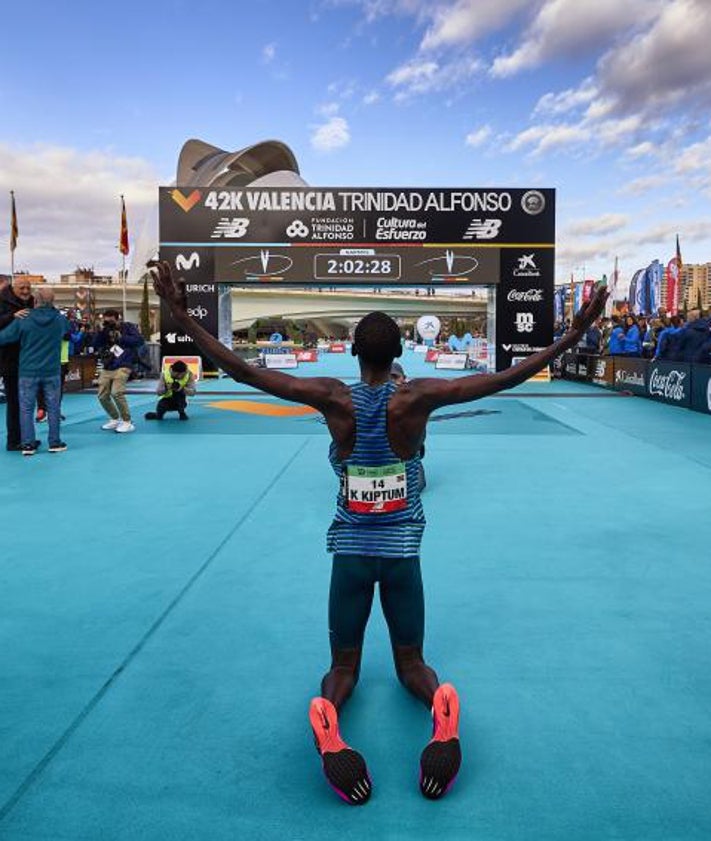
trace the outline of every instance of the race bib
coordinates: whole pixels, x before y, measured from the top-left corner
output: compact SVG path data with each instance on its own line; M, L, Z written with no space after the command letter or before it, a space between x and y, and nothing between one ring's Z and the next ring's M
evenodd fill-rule
M345 487L346 505L348 510L357 513L376 514L404 510L407 506L407 490L406 467L404 461L380 467L368 467L352 465L347 466Z

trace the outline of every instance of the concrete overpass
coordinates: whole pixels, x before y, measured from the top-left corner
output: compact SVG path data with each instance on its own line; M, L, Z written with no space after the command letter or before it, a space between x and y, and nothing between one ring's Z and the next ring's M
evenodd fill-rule
M247 329L257 318L280 317L295 320L311 320L326 319L330 321L347 322L357 319L374 310L382 310L393 316L417 318L423 314L462 317L486 314L485 288L478 289L477 296L415 295L415 290L375 293L371 290L342 289L337 291L255 287L243 288L233 287L231 291L232 305L232 330ZM93 292L97 312L112 306L121 312L123 291L120 285L97 285L86 287ZM143 292L143 284L128 284L126 288L127 316L129 321L138 322ZM52 284L58 307L75 307L78 284ZM151 309L157 310L160 302L151 289L149 295Z

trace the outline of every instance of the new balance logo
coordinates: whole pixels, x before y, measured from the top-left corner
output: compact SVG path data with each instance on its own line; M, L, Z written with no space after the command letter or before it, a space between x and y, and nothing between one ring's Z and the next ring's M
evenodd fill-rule
M230 217L221 217L210 238L229 238L236 239L244 237L251 221L247 218L239 217L228 218Z
M502 224L502 220L498 219L473 219L466 231L463 237L464 240L486 240L496 238L499 233Z

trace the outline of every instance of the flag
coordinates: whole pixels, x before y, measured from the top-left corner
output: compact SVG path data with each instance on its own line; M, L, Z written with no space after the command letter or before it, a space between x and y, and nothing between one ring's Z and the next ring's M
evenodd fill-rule
M608 319L611 317L617 293L619 277L618 258L616 255L609 291L609 296L606 302L605 309L605 315Z
M11 220L10 243L10 248L11 252L15 252L19 232L15 202L14 192L11 190Z
M682 261L678 234L676 240L676 255L669 262L667 266L667 288L666 309L670 315L677 315L679 308L679 303L681 295L681 285Z
M129 246L127 222L126 211L124 197L121 195L121 223L119 247L121 254L125 256L129 253Z

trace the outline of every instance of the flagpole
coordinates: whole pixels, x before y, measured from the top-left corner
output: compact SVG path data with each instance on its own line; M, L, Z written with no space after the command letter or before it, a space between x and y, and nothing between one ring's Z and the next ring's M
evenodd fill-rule
M16 214L14 198L14 191L10 190L11 200L11 225L10 248L11 285L14 285L14 251L16 246L15 237Z

